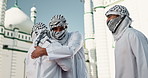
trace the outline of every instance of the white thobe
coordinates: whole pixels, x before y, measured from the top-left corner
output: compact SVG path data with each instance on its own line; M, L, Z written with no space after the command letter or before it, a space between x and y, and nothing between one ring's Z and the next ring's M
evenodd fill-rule
M34 45L33 43L30 49L29 48L28 54L26 58L26 74L27 78L62 78L62 71L71 71L72 65L72 59L70 58L65 58L67 59L63 58L54 60L49 60L49 57L48 56L44 56L34 59L31 58L31 53L35 50ZM47 46L51 44L47 41L45 41L46 39L44 40L42 40L46 42L42 42L41 40L42 45L41 43L41 47L45 48L49 47Z
M118 39L116 43L115 54L115 60L116 74L116 78L148 78L148 41L146 37L140 32L132 28L127 28L120 39L119 40Z
M63 71L64 75L63 78L88 78L87 67L86 69L85 59L83 45L83 40L82 35L78 32L77 31L75 32L68 33L68 38L66 42L67 43L65 43L61 46L59 47L51 46L48 48L46 48L47 53L48 53L50 61L51 60L60 59L62 58L73 57L73 70L72 68L73 72L72 70L73 73L69 72L70 71L64 72Z
M146 37L141 32L136 30L131 27L130 28L131 20L127 17L126 17L121 24L118 30L116 36L114 33L114 37L116 41L115 48L115 78L148 78L148 41Z

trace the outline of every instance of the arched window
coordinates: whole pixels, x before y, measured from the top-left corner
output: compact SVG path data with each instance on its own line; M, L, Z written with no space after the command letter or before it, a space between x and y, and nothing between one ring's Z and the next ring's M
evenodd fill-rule
M24 35L22 35L22 40L24 37Z
M27 40L27 36L25 36L26 41Z
M9 36L9 32L7 32L7 36Z
M1 32L3 32L3 28L1 28Z
M30 36L29 39L30 41Z
M20 38L20 34L19 33L18 38Z
M11 33L11 36L13 36L13 33Z

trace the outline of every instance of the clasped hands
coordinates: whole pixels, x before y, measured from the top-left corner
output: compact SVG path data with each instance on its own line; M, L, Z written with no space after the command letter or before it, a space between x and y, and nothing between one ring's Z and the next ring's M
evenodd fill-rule
M35 46L34 48L36 49L32 52L31 57L33 59L40 57L44 55L48 55L46 51L46 48L43 48L39 46Z

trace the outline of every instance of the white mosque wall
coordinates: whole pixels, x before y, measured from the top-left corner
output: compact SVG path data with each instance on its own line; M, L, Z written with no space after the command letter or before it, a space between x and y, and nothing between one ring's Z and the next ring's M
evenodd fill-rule
M148 29L147 31L148 27L148 25L147 27L148 23L147 23L148 17L147 13L148 15L148 9L147 11L148 4L147 6L148 1L146 0L129 0L131 1L126 0L126 1L122 3L124 5L125 3L125 5L129 10L132 20L133 18L133 22L132 26L137 29L144 33L148 38Z
M5 15L6 6L8 5L6 5L7 1L8 0L0 0L0 25L4 25Z
M93 19L93 12L92 1L90 0L85 0L84 5L84 24L85 28L84 26L85 34L85 47L87 50L89 60L89 64L88 62L89 66L88 69L90 77L91 78L97 78L97 73L96 58L96 51L95 46L94 31L94 26L93 22L94 24Z
M5 78L24 78L25 70L24 71L25 65L24 67L25 61L24 63L26 54L27 53L15 51L9 50L0 49L0 77Z
M24 77L25 75L25 58L28 50L32 43L32 41L30 36L31 35L24 32L19 31L19 30L17 31L5 28L4 26L0 26L0 77L5 78L26 78ZM9 31L9 35L8 33ZM4 30L1 30L2 29Z
M0 48L0 77L5 78L10 78L11 70L10 72L11 68L11 59L12 55L11 51L7 51L2 49L2 45Z
M139 6L138 11L139 9L140 22L139 26L141 27L141 31L147 36L148 39L148 22L147 24L148 20L147 22L148 18L148 9L147 11L148 3L147 5L148 1L148 0L138 0L137 2L138 4L138 8ZM135 17L136 17L136 16L135 15Z
M98 68L97 66L98 72L98 78L111 78L110 71L111 70L109 64L110 66L109 58L107 40L106 31L105 23L104 19L105 21L104 13L104 9L102 8L99 8L95 9L94 15L94 19L95 33L96 49L97 60L97 64ZM93 1L96 3L99 2L93 7L101 6L101 4L98 4L100 3L102 3L98 1L100 0Z
M0 78L25 78L25 59L27 52L30 47L32 43L31 37L30 34L33 24L34 24L28 16L16 5L13 7L9 9L5 12L6 8L6 6L7 0L0 0Z
M106 29L107 43L108 52L109 64L110 72L109 70L110 74L110 78L115 78L115 64L114 59L115 61L114 56L114 52L115 44L113 43L115 43L112 35L107 26L105 24Z

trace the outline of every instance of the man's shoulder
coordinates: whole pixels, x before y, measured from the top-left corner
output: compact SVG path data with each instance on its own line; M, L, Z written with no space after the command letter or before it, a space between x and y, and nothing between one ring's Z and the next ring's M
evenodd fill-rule
M70 32L69 35L69 39L73 39L71 40L76 39L82 40L83 38L83 37L79 31L73 31L75 32Z
M82 34L78 31L73 31L75 32L69 32L70 35L80 35Z
M132 28L128 28L127 31L128 34L139 35L137 34L142 34L142 35L144 34L140 31L136 29Z
M127 31L128 38L129 37L133 39L134 38L138 38L145 37L145 36L142 32L138 30L133 28L129 28Z

